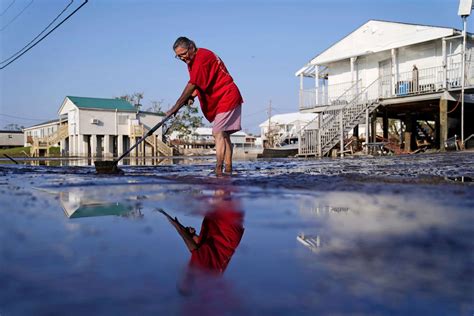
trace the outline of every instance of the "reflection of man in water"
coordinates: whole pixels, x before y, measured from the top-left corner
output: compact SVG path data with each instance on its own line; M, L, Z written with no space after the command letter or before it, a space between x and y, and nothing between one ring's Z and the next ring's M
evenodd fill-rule
M199 275L207 275L211 274L218 275L222 274L226 269L235 251L239 244L244 232L243 223L243 214L237 202L231 198L230 193L223 190L217 190L211 204L211 208L204 217L199 235L195 235L195 229L191 227L184 227L175 217L174 219L162 211L183 239L186 245L191 252L188 270L182 284L180 284L180 291L184 294L188 293L195 278Z

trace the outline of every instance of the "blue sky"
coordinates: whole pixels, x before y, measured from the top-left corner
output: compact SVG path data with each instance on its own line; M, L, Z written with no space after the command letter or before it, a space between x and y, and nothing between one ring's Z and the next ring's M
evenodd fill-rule
M66 95L97 97L113 97L135 92L144 92L145 98L142 103L147 107L152 100L163 100L164 110L176 101L189 78L185 64L175 59L171 47L176 37L185 36L194 39L198 46L212 49L223 59L244 96L243 129L258 133L258 125L266 119L268 103L272 101L275 114L297 111L299 80L293 74L312 58L369 20L373 19L462 28L461 18L457 16L458 0L337 0L327 1L279 0L229 1L207 0L203 1L91 0L81 10L43 41L19 59L0 72L0 129L9 122L27 126L57 117L57 110ZM71 0L22 0L18 0L5 12L13 0L0 0L0 49L2 61L20 49L38 34ZM74 0L68 13L81 4L83 0ZM472 32L474 22L471 17L468 21L468 31ZM11 22L27 5L26 10Z

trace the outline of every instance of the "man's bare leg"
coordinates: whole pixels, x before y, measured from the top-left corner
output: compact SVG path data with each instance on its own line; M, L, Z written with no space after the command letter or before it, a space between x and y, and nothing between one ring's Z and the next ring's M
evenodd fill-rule
M215 140L216 158L217 159L216 163L216 167L215 171L217 176L221 176L222 175L222 171L226 149L225 136L226 132L214 132L213 135Z
M225 157L224 155L225 171L227 173L232 173L232 164L233 148L230 137L230 134L226 132L225 133L225 139L224 137L225 143Z

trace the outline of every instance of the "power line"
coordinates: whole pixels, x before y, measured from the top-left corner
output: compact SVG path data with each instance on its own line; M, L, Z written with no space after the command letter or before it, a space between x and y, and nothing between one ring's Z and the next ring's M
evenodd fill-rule
M69 4L51 21L40 33L22 48L14 54L8 58L0 62L0 64L2 64L8 61L17 55L26 48L40 36L60 17L71 5L74 1L75 0L71 0Z
M45 119L37 119L21 117L11 115L0 113L0 116L3 116L11 118L24 120L35 121L48 121Z
M0 15L1 16L3 16L8 10L15 2L17 0L13 0L10 4Z
M16 18L18 18L34 1L35 0L31 0L23 9L22 12L21 10L19 14L18 14L3 27L0 30L0 32L5 30L12 22L16 20Z
M85 0L83 3L70 14L65 18L51 30L37 41L31 46L4 66L0 67L0 71L1 70L5 68L12 63L22 56L27 52L34 47L44 39L61 25L73 15L80 9L89 1L87 0Z

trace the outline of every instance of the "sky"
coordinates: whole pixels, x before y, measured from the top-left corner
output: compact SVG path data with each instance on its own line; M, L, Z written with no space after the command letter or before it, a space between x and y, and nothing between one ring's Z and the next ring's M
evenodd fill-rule
M462 29L462 19L457 15L459 0L274 0L227 0L175 0L90 0L80 10L36 46L0 72L0 129L11 122L28 127L57 117L57 112L66 95L89 97L111 98L138 92L144 92L143 109L151 106L151 101L162 101L164 111L177 100L188 80L186 64L174 58L172 46L177 37L186 36L194 40L198 46L210 49L221 57L239 87L244 98L242 124L244 131L259 134L259 124L267 120L269 103L272 102L272 115L298 111L299 79L293 74L313 58L371 19L450 27ZM43 30L66 6L70 5L58 22L82 4L85 0L0 0L0 58L2 62L21 49ZM474 22L470 17L467 29L472 33Z

